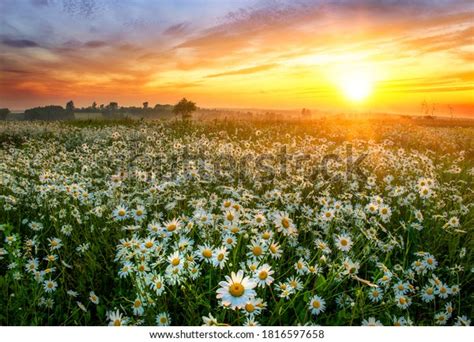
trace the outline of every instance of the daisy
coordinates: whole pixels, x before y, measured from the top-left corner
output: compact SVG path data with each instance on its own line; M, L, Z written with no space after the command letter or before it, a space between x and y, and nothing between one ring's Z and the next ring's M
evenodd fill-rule
M258 268L255 272L255 278L254 278L257 283L258 288L259 287L265 287L265 285L271 285L274 279L271 275L275 272L272 270L270 265L266 264L265 264Z
M326 303L324 299L317 295L314 295L311 299L309 305L309 309L312 314L317 315L325 311L326 307Z
M268 250L270 255L273 259L277 259L281 258L282 254L282 251L280 246L277 242L273 242L268 246Z
M368 294L369 298L373 303L377 303L381 301L383 297L383 291L379 288L373 288L369 290Z
M107 313L107 318L110 322L109 321L109 326L124 326L128 324L129 318L122 316L122 315L119 310L114 311L108 312Z
M296 291L298 290L302 290L303 289L303 285L299 277L298 277L293 276L288 279L288 283L291 288Z
M296 232L296 228L293 223L293 222L287 213L283 212L278 212L274 214L274 218L273 222L278 232L279 232L286 236L292 235Z
M128 218L128 210L126 206L120 205L113 211L113 215L114 219L119 221L124 220Z
M300 258L294 265L294 269L295 269L298 275L302 275L306 273L307 271L308 270L306 261L302 258Z
M470 326L471 324L471 320L466 316L458 316L454 324L456 326Z
M368 319L364 319L362 322L362 326L383 326L383 324L378 320L374 317L369 317Z
M218 267L221 269L223 269L227 260L228 260L228 252L225 246L221 247L222 248L217 249L213 255L212 262L214 266L214 267Z
M393 286L393 288L396 294L398 295L402 295L406 294L409 290L410 288L410 284L407 282L399 281L398 283Z
M203 326L218 326L219 324L216 318L214 318L212 314L210 314L206 317L207 316L202 316L203 324Z
M434 317L434 320L436 325L445 325L447 323L448 317L445 312L439 312L441 313L437 313Z
M422 295L421 299L426 303L431 302L435 297L435 289L433 286L427 285L422 289Z
M198 249L196 253L197 258L202 261L204 261L208 263L212 263L213 255L213 250L211 246L207 244L205 244L203 245L198 247Z
M233 234L227 233L222 238L222 242L224 246L230 249L236 245L237 244L237 240L234 236Z
M322 210L321 214L321 218L324 222L328 222L332 221L335 216L335 210L333 209L326 208Z
M435 270L438 264L438 263L434 257L431 254L427 253L424 257L423 263L427 270Z
M133 212L133 218L138 222L143 220L146 216L146 211L144 207L145 206L137 206L137 207Z
M171 320L169 314L166 312L161 312L163 313L159 313L156 317L156 324L159 326L169 326L171 322Z
M183 262L182 257L178 251L177 251L170 255L169 255L168 259L169 263L172 268L182 269L183 265Z
M265 246L263 243L256 240L254 240L246 247L248 247L250 251L246 255L250 258L258 259L262 259L264 257L265 251Z
M451 289L446 285L441 283L437 286L436 291L435 293L441 298L446 299L451 293Z
M165 281L162 276L158 274L159 275L155 275L151 280L150 284L150 288L155 292L157 296L161 296L165 290Z
M345 235L344 234L337 236L335 239L336 247L340 250L344 252L348 252L351 249L352 245L352 241L349 235Z
M221 300L224 307L229 307L233 309L239 309L243 308L248 301L252 298L254 298L256 294L254 289L256 286L255 282L248 277L244 277L244 273L241 269L236 273L232 272L230 277L226 276L226 281L221 281L219 284L220 287L217 291L216 298Z
M131 262L127 261L123 264L123 265L118 273L118 274L120 278L124 278L128 276L133 270L133 265Z
M251 299L247 302L242 310L245 315L251 317L258 316L261 312L266 306L266 304L259 298L254 298L252 299Z
M390 208L386 205L383 205L379 207L378 211L381 218L383 222L388 222L392 214L392 212Z
M406 296L401 294L397 294L395 300L396 304L399 308L404 309L408 308L408 305L409 307L411 303L411 299L410 298Z
M400 316L400 317L393 316L392 321L394 326L404 326L411 325L411 321L407 320L404 316Z
M422 199L428 199L432 196L433 192L431 188L426 186L422 186L419 190L419 194Z
M173 234L177 233L181 228L182 223L181 220L177 219L173 219L164 223L165 232L170 235Z
M263 227L266 223L267 220L265 216L262 212L258 212L260 213L255 214L252 221L253 225L257 226L258 227Z
M133 314L136 315L140 316L143 315L144 311L143 302L140 298L136 298L134 301L132 306L133 310Z
M55 291L58 285L57 282L54 281L50 279L45 281L44 280L43 287L45 291L45 292L50 293Z
M98 303L99 305L99 298L95 293L94 291L91 291L89 295L89 298L92 303L97 305Z

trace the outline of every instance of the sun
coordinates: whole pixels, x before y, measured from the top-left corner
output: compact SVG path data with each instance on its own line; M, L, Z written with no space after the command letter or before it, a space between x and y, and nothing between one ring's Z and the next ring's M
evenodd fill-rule
M342 77L340 82L340 86L345 96L350 100L356 102L360 102L364 100L370 96L373 90L373 80L370 74L366 72L359 70L354 70L348 72Z

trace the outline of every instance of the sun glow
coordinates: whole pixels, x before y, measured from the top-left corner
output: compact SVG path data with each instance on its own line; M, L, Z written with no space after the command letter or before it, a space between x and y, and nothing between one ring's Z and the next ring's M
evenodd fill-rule
M371 95L373 88L373 79L370 74L361 70L355 70L347 73L342 77L340 82L340 86L344 94L349 100L358 102L362 101Z

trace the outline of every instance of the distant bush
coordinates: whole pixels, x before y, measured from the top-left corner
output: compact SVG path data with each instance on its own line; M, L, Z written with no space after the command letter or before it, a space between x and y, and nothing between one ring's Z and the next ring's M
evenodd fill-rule
M7 108L0 108L0 120L6 120L6 118L10 112L11 111Z
M50 106L41 107L37 107L25 110L25 120L61 120L74 119L74 112L68 111L61 106L50 105Z

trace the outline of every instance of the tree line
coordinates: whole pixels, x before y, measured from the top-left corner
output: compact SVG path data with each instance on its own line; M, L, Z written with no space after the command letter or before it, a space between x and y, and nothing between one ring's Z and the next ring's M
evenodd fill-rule
M167 114L173 114L177 117L181 117L184 120L191 118L192 113L197 110L196 104L184 98L174 105L164 104L157 104L153 107L150 107L148 102L144 102L142 107L130 106L119 106L117 102L111 102L107 105L102 104L98 106L96 102L87 107L76 108L72 100L66 103L65 107L57 105L51 105L31 108L24 111L24 120L69 120L75 118L74 113L99 113L106 118L121 118L129 116L134 116L146 118L151 118L161 116ZM9 108L0 108L0 120L5 120L10 112Z

